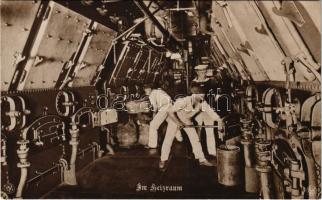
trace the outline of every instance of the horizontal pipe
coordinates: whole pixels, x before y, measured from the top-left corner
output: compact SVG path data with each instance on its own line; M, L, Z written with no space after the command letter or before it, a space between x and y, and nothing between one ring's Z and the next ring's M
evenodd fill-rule
M32 178L27 181L27 184L29 184L43 176L44 176L53 171L61 166L62 165L56 164L56 165L48 169L43 172L39 173L40 174Z
M207 128L217 128L220 126L216 125L187 125L182 128L204 128L202 127ZM231 128L241 126L239 123L237 124L233 124L227 127L227 128Z

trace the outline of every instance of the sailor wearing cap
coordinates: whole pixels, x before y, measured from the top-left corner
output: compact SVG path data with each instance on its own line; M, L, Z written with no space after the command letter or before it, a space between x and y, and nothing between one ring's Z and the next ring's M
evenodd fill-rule
M197 75L195 79L193 79L191 86L197 85L203 88L206 92L207 94L213 87L211 86L215 84L210 83L212 82L207 76L207 71L208 65L198 65L194 68ZM215 119L211 117L210 117L208 113L203 111L198 114L195 118L196 122L200 125L214 125L214 121L218 121L218 125L220 128L222 124L221 121L220 117L214 110L213 112L217 115ZM216 156L216 144L215 140L214 129L212 128L205 128L206 134L206 139L208 154L212 156ZM200 134L200 129L199 132Z
M207 71L208 65L202 64L204 65L197 65L194 69L197 75L192 81L193 82L192 85L197 85L202 87L206 87L210 80L207 76ZM203 88L207 90L209 88Z

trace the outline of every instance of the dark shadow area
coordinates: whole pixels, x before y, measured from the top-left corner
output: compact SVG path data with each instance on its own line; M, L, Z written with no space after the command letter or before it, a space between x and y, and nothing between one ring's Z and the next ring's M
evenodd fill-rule
M257 195L244 192L243 186L233 187L225 187L219 184L217 180L217 174L216 167L207 167L199 166L197 161L187 157L187 152L186 145L179 143L175 143L172 152L168 168L165 172L161 172L158 167L159 157L159 153L151 155L148 150L141 148L128 149L119 151L113 156L106 156L97 160L81 170L78 174L78 186L60 186L52 192L48 194L45 198L104 198L228 198L256 198ZM153 186L178 186L176 190L180 190L181 186L183 191L154 191ZM138 183L142 186L147 186L145 191L141 190L137 191Z

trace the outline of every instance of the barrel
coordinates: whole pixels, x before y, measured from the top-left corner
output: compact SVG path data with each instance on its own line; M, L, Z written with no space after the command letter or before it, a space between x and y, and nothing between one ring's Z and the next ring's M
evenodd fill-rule
M235 186L240 184L241 182L241 170L240 149L238 146L232 145L222 145L218 148L217 153L217 162L218 182L221 184L227 186Z
M149 133L148 135L149 131L149 124L143 123L142 122L139 126L139 138L138 143L144 145L148 145Z
M120 123L120 124L117 125L117 133L118 143L120 147L125 148L129 148L134 145L137 141L137 128L132 118L130 118L128 122L125 124Z

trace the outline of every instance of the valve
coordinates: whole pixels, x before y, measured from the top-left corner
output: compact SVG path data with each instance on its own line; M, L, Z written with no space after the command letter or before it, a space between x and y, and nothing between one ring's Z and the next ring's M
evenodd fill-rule
M296 105L292 103L286 102L285 103L284 107L276 109L276 113L278 113L281 119L286 121L286 127L289 132L295 132L297 128L297 122L296 109Z
M300 165L299 165L298 161L293 160L292 162L291 160L291 165L290 170L291 168L290 175L292 179L292 191L291 193L293 198L304 198L303 182L305 178L305 176L304 171L300 169Z
M19 149L17 151L18 156L20 160L20 161L17 165L18 168L25 168L30 166L30 164L31 163L27 162L27 158L29 149L27 146L27 145L29 142L29 140L22 139L22 140L17 141L18 146L19 144Z
M33 137L35 140L35 145L38 146L43 146L44 144L43 140L42 142L41 139L41 138L38 130L33 130Z
M242 125L241 130L243 131L241 132L248 130L250 130L251 120L243 119L240 120L240 121Z
M7 165L7 160L6 147L7 149L6 144L6 140L1 138L1 165Z
M267 140L261 139L263 138L257 138L255 142L256 163L256 170L260 172L267 172L271 171L271 168L270 164L272 159L271 148L271 142Z
M289 167L284 169L284 175L289 178L290 178L290 182L288 181L284 181L284 184L287 192L291 193L292 198L297 199L303 199L304 197L304 191L303 182L305 179L305 174L303 170L303 169L300 168L300 165L298 161L296 160L291 160L287 163L289 163Z
M45 142L41 141L41 137L39 136L38 136L36 141L35 144L37 146L42 146L45 144L43 143Z

